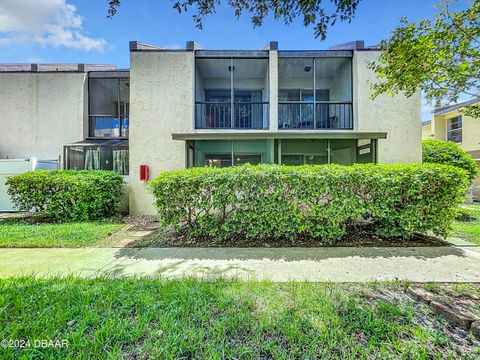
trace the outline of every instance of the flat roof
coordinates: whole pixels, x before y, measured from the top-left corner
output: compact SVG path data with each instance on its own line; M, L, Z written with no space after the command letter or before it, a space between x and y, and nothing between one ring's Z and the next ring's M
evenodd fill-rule
M357 40L332 46L328 49L298 50L279 50L279 46L277 41L270 41L267 45L260 49L230 49L226 50L218 49L206 49L201 45L193 41L187 41L185 47L170 48L148 44L137 41L130 41L129 47L131 51L177 52L194 51L196 56L205 57L219 57L223 56L236 57L251 57L268 56L269 50L278 50L279 56L304 56L308 57L334 56L352 56L353 51L379 51L380 49L377 45L373 46L365 46L364 40Z
M81 63L63 64L57 64L53 63L49 64L29 63L5 63L0 65L0 72L80 72L84 73L86 72L109 71L124 71L124 69L117 69L117 66L112 64L85 64Z
M235 130L225 129L227 130L215 129L217 130L200 131L180 133L172 133L172 140L231 140L240 139L244 140L259 139L387 139L387 132L363 132L347 130L282 130L276 131L254 130Z

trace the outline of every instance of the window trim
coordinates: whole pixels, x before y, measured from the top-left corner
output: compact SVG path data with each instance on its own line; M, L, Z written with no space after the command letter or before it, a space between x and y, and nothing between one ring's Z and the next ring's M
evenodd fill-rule
M446 127L446 141L450 141L459 144L463 143L463 119L462 115L457 115L457 116L450 118L446 119L445 125ZM449 139L449 133L455 131L460 131L460 141L457 141ZM456 120L460 122L460 127L455 129L449 129L449 124L452 120Z

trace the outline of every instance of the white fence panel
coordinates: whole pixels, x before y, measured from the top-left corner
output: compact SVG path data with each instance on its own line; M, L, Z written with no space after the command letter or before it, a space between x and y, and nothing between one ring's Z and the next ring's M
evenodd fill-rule
M29 160L21 159L0 159L0 211L16 211L7 193L7 186L5 183L8 177L14 175L27 172L32 170L32 165Z

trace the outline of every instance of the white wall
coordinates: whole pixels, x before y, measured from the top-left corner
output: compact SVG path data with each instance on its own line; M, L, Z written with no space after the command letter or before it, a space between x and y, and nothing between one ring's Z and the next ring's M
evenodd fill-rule
M86 129L85 117L87 104L86 73L19 73L0 73L0 102L1 106L0 115L0 158L30 158L35 157L41 160L50 160L57 159L63 153L63 145L82 140Z
M139 165L144 164L149 166L151 179L155 178L161 171L185 168L186 164L185 141L173 141L171 133L191 131L193 127L194 91L194 57L193 52L183 51L168 52L156 51L131 52L130 91L130 132L129 136L130 158L130 214L156 214L152 196L146 193L147 185L139 179Z
M420 120L421 116L420 91L408 99L402 95L390 96L383 93L374 100L370 99L370 84L377 81L375 73L368 68L368 64L379 57L379 51L355 51L353 62L354 77L353 81L354 87L354 114L357 131L387 132L387 139L378 141L378 163L408 163L421 162L421 125Z

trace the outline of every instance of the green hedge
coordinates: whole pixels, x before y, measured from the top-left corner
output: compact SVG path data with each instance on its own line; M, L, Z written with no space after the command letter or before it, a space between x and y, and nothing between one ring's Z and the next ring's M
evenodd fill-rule
M407 238L416 232L424 232L431 230L440 235L446 235L457 208L466 190L467 180L464 170L451 166L431 164L423 165L383 165L364 164L352 166L328 165L291 167L275 165L243 166L219 169L211 168L196 168L161 173L159 177L150 182L150 191L154 194L161 224L175 227L177 231L184 227L188 236L201 236L220 238L240 236L248 238L288 238L293 239L306 236L332 242L341 238L345 233L347 224L360 219L371 222L377 234L388 237L399 236Z
M422 159L424 163L434 163L450 165L459 167L465 170L470 182L478 175L478 168L475 160L464 150L457 144L453 142L447 142L439 140L429 139L425 139L422 143L423 150L422 151Z
M12 176L7 179L8 193L18 209L27 211L33 209L61 220L88 220L109 217L118 213L123 192L123 178L114 172L107 171L45 170L38 170L18 175Z

